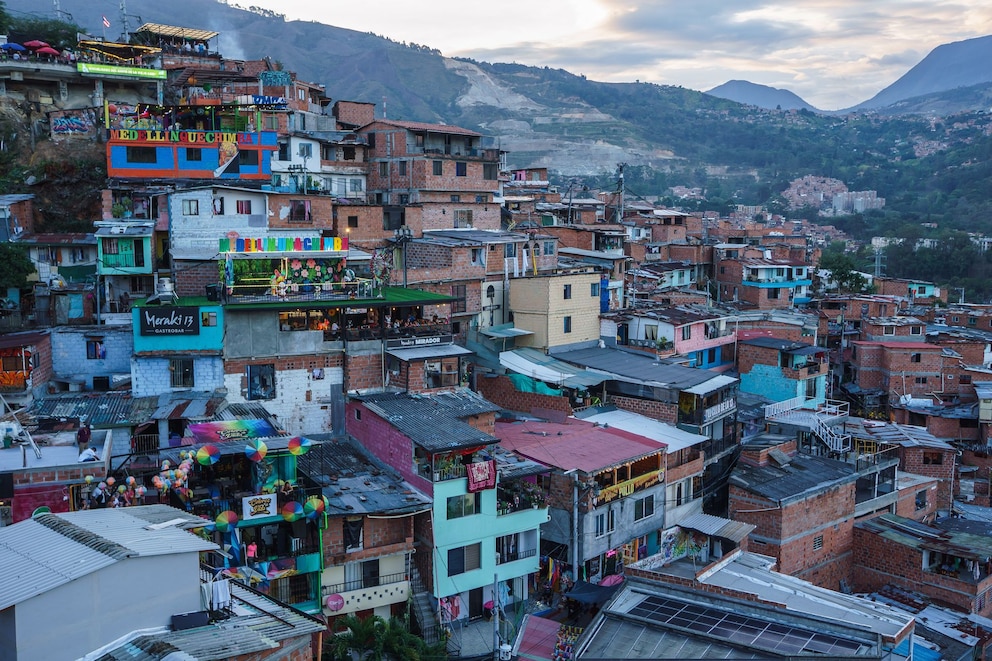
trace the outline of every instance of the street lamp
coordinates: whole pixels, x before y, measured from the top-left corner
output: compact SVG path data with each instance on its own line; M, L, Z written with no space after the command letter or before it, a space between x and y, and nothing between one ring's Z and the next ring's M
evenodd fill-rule
M413 234L409 226L403 225L394 230L394 241L395 245L400 247L403 266L403 287L406 288L408 279L406 246L413 238Z

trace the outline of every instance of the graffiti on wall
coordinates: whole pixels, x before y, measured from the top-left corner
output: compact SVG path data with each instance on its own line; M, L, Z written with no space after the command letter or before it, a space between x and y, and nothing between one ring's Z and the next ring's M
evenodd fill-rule
M83 109L54 111L49 114L51 136L54 141L83 138L94 138L97 134L97 119L95 109Z

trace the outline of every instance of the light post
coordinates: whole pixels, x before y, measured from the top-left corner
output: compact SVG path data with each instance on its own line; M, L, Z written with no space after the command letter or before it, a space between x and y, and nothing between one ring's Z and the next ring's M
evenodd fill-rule
M413 238L413 234L408 225L403 225L394 230L394 241L395 245L400 247L401 251L401 256L403 267L403 288L407 287L408 278L406 246Z

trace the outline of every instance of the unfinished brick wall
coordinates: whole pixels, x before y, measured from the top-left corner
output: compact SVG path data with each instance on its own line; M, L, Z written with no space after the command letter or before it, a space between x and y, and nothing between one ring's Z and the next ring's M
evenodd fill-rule
M608 398L608 403L614 405L618 408L640 414L670 424L676 424L678 411L677 404L652 400L613 395Z
M513 411L531 413L537 410L552 411L558 411L567 416L573 415L573 409L568 397L522 392L516 389L508 377L500 375L487 375L477 379L477 391L488 400L501 407Z

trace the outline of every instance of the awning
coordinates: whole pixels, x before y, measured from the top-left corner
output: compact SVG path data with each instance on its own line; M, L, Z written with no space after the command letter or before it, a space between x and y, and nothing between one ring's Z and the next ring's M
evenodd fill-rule
M713 378L686 389L683 392L694 394L703 395L707 394L727 385L737 382L738 379L724 375L718 375Z
M610 375L594 372L556 359L532 348L522 348L500 353L500 364L513 372L519 373L541 381L578 388L583 388L596 385L612 378Z
M430 358L434 358L474 354L474 352L454 344L447 345L431 345L419 347L396 349L388 349L386 353L406 362Z
M562 625L556 621L529 614L524 616L524 620L521 626L521 631L514 644L513 653L517 657L531 661L553 661L557 634Z
M616 591L621 584L605 586L593 584L585 581L577 581L572 589L564 595L565 597L582 603L593 604L604 604Z
M695 513L678 522L679 527L697 531L701 533L726 539L738 543L747 537L757 526L701 513Z
M144 23L134 32L139 33L144 32L169 37L179 37L183 39L198 41L207 41L217 36L219 32L192 28L152 23Z
M492 338L510 338L524 336L534 334L530 331L516 328L509 325L501 325L487 328L479 331L481 334Z

